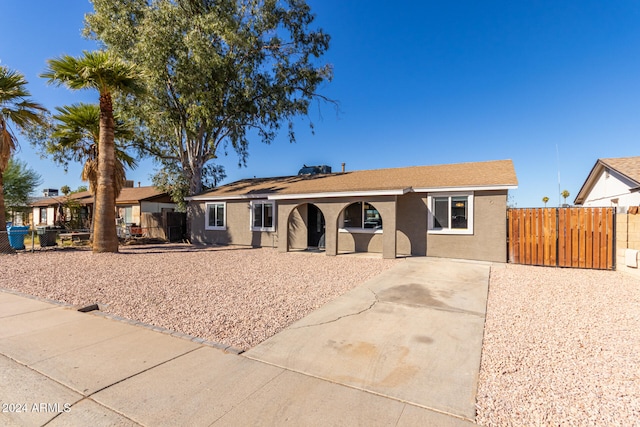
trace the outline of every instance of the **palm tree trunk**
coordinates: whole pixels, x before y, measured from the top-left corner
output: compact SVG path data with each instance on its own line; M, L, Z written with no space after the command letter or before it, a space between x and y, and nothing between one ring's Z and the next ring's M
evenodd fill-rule
M8 236L6 229L6 218L5 213L6 211L4 197L4 193L3 172L0 168L0 253L13 253L15 252L9 243Z
M118 252L118 240L116 228L115 209L115 184L114 180L115 158L114 127L114 123L111 94L107 92L100 95L100 120L98 162L98 178L95 201L93 252Z

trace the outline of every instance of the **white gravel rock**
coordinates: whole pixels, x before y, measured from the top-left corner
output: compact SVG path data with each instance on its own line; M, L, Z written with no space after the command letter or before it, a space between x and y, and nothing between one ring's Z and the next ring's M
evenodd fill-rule
M487 426L640 426L640 280L615 272L496 264L492 267L477 402L477 423ZM94 254L89 251L47 251L0 257L0 287L75 305L103 304L105 312L246 350L263 341L320 306L402 261L305 253L279 253L273 249L251 249L232 247L194 247L186 245L122 247L120 254Z
M507 264L492 267L477 402L477 423L487 426L640 426L640 280L617 272L537 267Z
M0 260L3 272L0 276L0 287L75 305L101 304L104 312L168 329L244 350L253 347L324 304L401 261L347 256L330 257L320 254L294 252L282 254L271 248L256 249L236 247L199 247L172 244L168 245L121 247L119 254L97 254L84 250L46 251L3 256Z

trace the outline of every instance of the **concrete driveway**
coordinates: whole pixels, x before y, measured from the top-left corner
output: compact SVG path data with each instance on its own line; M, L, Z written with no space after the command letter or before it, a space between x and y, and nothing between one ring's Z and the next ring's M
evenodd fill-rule
M481 354L490 267L488 263L426 258L408 258L407 260L328 304L242 355L246 357L307 375L473 421L475 417L475 401Z
M0 290L0 402L9 405L0 414L0 425L191 426L287 426L424 426L468 427L473 424L490 264L421 258L411 258L328 304L243 355L231 354L193 337L119 321L97 314L81 313L66 307Z

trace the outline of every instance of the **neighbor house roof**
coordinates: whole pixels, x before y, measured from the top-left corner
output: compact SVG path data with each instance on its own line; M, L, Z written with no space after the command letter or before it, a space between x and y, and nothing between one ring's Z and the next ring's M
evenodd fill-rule
M470 189L498 189L515 188L518 184L512 160L495 161L426 166L355 171L313 175L304 175L269 178L240 180L191 197L190 200L205 200L210 199L266 197L274 199L322 197L350 195L401 194L412 191L427 191L447 189L457 190Z
M162 198L167 199L167 203L171 201L169 196L154 186L147 186L143 187L133 187L131 188L127 187L123 188L116 200L117 204L137 203L141 201L147 201Z
M44 207L56 205L65 203L68 200L75 200L82 204L86 204L86 202L93 203L93 198L92 200L93 195L88 191L81 191L83 192L72 193L68 195L64 195L44 197L39 198L34 200L31 204L32 207Z
M143 201L155 200L162 201L171 202L170 196L153 186L147 186L143 187L129 187L123 188L116 200L116 204L134 204ZM41 198L30 204L34 207L40 207L56 205L60 203L65 203L68 199L75 200L82 204L93 204L93 194L87 190L83 192L73 193L66 196L57 196Z
M614 171L622 177L627 179L630 183L630 190L640 190L640 155L633 157L611 158L598 159L589 174L582 186L575 199L573 204L583 204L588 195L604 170Z

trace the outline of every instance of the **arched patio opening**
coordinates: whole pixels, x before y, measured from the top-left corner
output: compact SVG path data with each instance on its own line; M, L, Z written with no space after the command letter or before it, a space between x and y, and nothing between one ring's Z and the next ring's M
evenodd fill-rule
M325 250L325 236L326 224L325 217L321 209L316 205L312 203L304 203L295 207L290 213L287 226L288 228L288 248L295 250L304 250L308 249L313 250Z
M338 218L338 247L340 252L372 252L379 253L383 252L383 219L379 210L371 203L364 201L357 201L345 206Z

